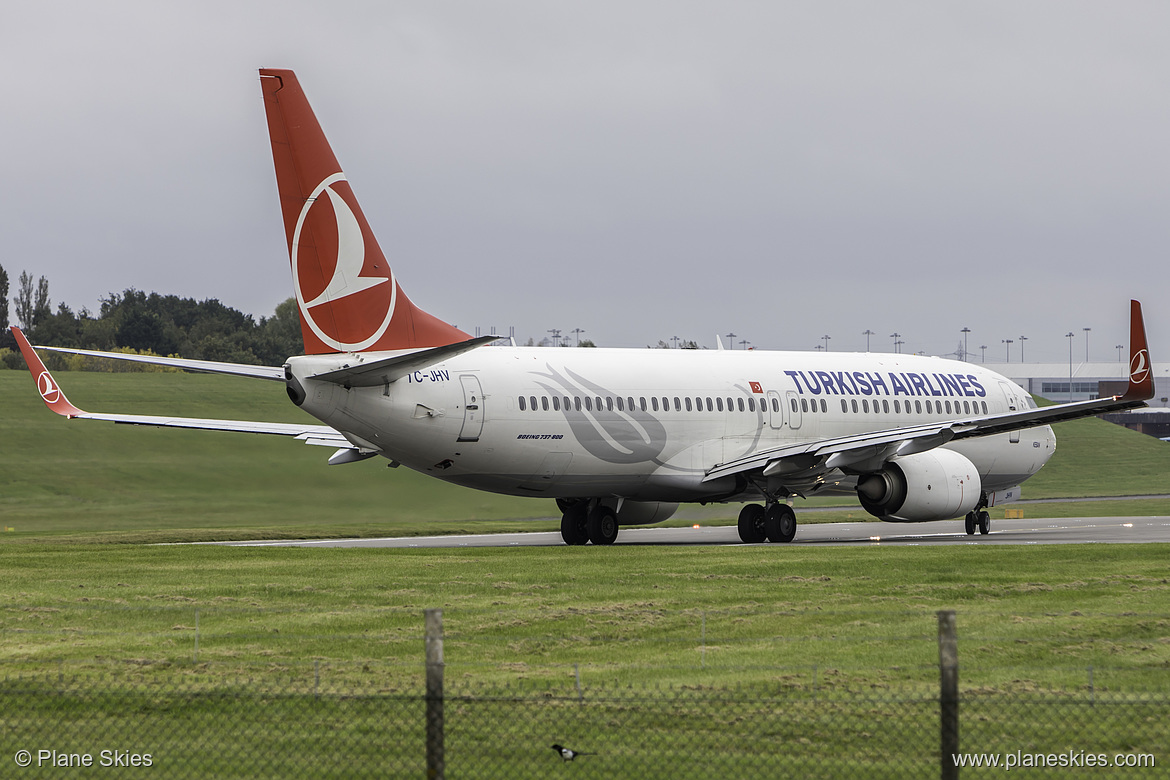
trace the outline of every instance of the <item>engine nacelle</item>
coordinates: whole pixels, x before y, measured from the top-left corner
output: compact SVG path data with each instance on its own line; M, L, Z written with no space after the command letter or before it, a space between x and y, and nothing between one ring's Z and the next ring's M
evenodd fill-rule
M677 511L679 504L670 502L638 501L627 500L622 502L621 509L617 511L617 519L620 526L653 524L664 521L669 518ZM605 499L601 502L616 510L617 499Z
M956 518L976 509L981 495L981 479L973 463L963 455L942 447L925 452L898 458L889 462L881 471L863 475L857 482L858 496L864 509L881 520L895 522L923 522Z

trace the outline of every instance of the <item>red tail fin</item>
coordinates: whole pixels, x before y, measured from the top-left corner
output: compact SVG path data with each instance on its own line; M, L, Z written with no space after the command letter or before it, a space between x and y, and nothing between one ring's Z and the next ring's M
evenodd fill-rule
M465 340L470 336L417 308L401 290L292 70L259 70L306 353L316 354L340 351L371 351L441 346Z

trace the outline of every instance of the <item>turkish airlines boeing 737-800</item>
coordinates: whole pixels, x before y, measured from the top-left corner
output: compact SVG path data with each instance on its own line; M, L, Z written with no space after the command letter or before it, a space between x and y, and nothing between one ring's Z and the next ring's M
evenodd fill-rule
M739 533L744 542L790 542L797 531L789 496L855 492L865 510L886 521L917 522L966 517L966 533L989 532L988 506L1018 498L1018 485L1038 471L1056 450L1050 423L1146 405L1154 390L1140 304L1131 302L1131 375L1124 396L1038 408L1020 387L993 371L969 363L899 354L488 347L498 336L474 338L424 312L405 295L390 268L293 72L259 71L306 355L290 357L282 368L45 348L281 381L292 402L325 424L284 424L84 412L70 403L18 328L12 328L46 405L66 417L136 424L286 435L337 449L328 462L336 465L378 456L450 482L496 493L555 498L563 514L561 532L566 544L612 544L620 527L666 520L681 502L750 502L739 513Z

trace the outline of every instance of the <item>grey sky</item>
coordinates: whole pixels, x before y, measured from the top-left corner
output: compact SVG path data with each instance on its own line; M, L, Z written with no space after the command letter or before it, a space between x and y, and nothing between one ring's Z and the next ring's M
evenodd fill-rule
M1156 360L1170 358L1169 267L1170 7L1160 2L844 3L708 2L133 2L9 3L0 32L3 265L14 279L22 269L48 276L53 300L95 310L102 295L129 287L221 301L259 316L292 293L256 69L264 66L295 69L403 286L416 303L465 329L516 326L518 337L579 328L605 346L641 346L678 335L713 347L713 334L734 332L761 348L813 349L829 333L831 350L864 350L866 329L874 330L873 349L890 350L892 332L903 333L906 351L952 352L969 326L971 351L1003 361L1003 339L1027 335L1027 359L1065 361L1071 329L1081 356L1088 326L1093 358L1106 360L1127 340L1127 299L1143 299Z

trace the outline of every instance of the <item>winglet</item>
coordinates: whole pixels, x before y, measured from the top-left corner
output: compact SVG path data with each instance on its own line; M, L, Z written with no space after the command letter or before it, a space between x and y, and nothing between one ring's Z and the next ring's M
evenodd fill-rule
M32 376L36 382L38 391L49 409L58 414L69 418L84 415L84 411L71 404L55 380L44 365L20 329L16 326L10 327Z
M1129 386L1121 400L1148 400L1154 396L1154 380L1141 306L1137 300L1131 300L1130 347L1130 363Z

